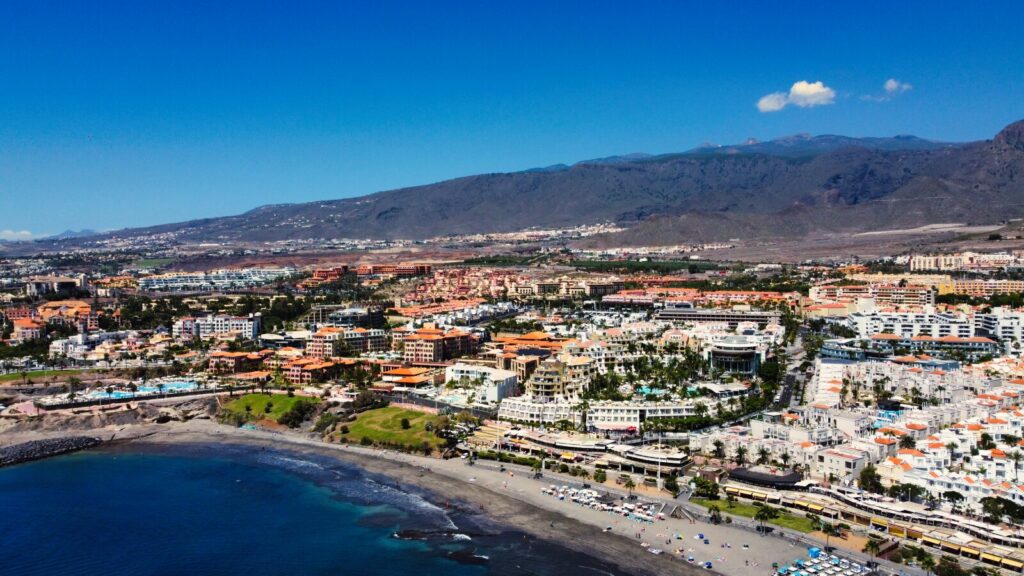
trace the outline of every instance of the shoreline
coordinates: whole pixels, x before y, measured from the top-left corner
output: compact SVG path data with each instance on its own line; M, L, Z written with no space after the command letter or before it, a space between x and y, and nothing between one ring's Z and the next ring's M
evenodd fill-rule
M410 486L427 493L418 494L437 506L457 504L465 512L480 515L493 522L583 554L618 568L616 572L641 575L716 573L731 576L763 576L774 573L771 562L788 562L807 551L801 546L783 538L757 535L741 527L671 518L651 524L641 524L620 516L594 510L541 494L541 487L571 482L554 474L535 481L526 471L512 467L501 473L497 463L480 463L470 468L462 459L443 460L351 445L328 444L316 439L293 434L230 427L210 421L193 421L185 423L140 425L121 428L104 445L110 447L138 445L158 449L162 446L188 447L250 446L298 456L313 455L356 465L363 471L389 480L392 486L405 491ZM665 551L660 556L647 551L642 542ZM608 486L596 487L616 496L618 491ZM694 539L697 534L705 534L710 544ZM711 560L713 571L700 564ZM686 556L694 556L696 563L686 562Z
M588 556L615 568L614 574L633 574L639 576L654 576L662 574L690 574L708 571L664 555L653 555L624 535L606 533L599 527L565 515L555 510L537 506L508 495L496 492L482 484L455 477L447 467L436 465L444 461L343 445L327 444L311 439L271 432L244 430L211 423L210 426L145 426L144 435L118 438L103 444L105 448L118 450L139 446L159 452L162 446L178 449L194 446L214 449L226 446L259 448L291 456L315 455L354 465L364 472L388 481L393 488L406 491L412 486L420 497L455 514L477 515L498 526L517 530L534 537ZM479 476L491 471L469 468L459 459L458 465Z

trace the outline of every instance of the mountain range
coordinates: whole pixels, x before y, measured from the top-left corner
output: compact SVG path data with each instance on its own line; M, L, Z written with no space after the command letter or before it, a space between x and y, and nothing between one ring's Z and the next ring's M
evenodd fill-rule
M239 215L103 233L99 237L135 237L172 232L182 241L262 241L315 238L421 239L443 235L515 231L533 227L552 228L611 222L628 228L605 241L625 244L662 244L742 238L797 238L820 232L851 233L945 223L989 224L1024 216L1024 120L1009 125L991 140L956 144L936 142L910 136L867 138L798 135L765 142L750 141L732 146L709 145L676 154L632 154L509 173L484 174L339 200L262 206Z

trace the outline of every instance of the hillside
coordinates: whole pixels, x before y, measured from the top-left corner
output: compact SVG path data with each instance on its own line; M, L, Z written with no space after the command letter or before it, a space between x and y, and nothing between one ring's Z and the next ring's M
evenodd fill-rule
M819 231L850 232L910 227L939 222L990 223L1024 215L1024 129L1023 120L1004 129L993 140L966 144L942 144L907 136L857 139L838 136L800 136L733 146L700 148L684 153L653 156L634 154L513 173L485 174L343 200L264 206L239 215L114 232L103 236L134 237L171 232L181 241L225 240L252 241L311 238L422 238L451 234L510 231L533 227L561 227L604 222L617 222L631 228L601 242L654 244L729 238L798 237Z

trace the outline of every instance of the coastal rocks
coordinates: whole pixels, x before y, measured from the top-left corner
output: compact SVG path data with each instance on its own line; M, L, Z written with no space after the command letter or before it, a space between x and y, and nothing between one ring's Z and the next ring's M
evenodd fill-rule
M41 459L72 452L97 446L101 442L98 438L83 436L70 437L35 440L0 448L0 467Z
M211 398L203 398L185 402L172 406L162 407L159 412L152 421L162 424L172 421L184 422L195 419L211 419L217 410L217 404L215 399Z

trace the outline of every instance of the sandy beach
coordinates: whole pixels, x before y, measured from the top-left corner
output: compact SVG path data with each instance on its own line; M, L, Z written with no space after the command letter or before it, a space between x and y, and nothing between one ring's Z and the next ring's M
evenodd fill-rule
M264 448L300 455L304 453L330 457L359 465L363 470L389 478L399 487L416 486L434 497L435 503L480 512L500 523L532 535L596 557L621 569L621 573L643 575L708 573L700 564L711 561L715 572L731 576L769 575L773 573L772 562L785 564L806 553L806 548L777 537L758 535L749 530L724 524L719 525L674 518L652 523L640 523L611 513L594 510L544 494L540 490L552 484L570 484L570 477L548 473L540 480L532 479L527 470L511 467L503 473L497 463L482 462L470 467L462 459L444 460L407 455L355 446L331 444L303 436L229 427L206 421L194 421L187 423L133 426L110 432L104 438L154 448L162 444L187 445L240 445ZM650 554L642 544L663 550L661 555ZM613 486L600 486L602 490L617 493ZM694 538L702 533L709 543ZM685 561L688 556L694 557L695 565Z

